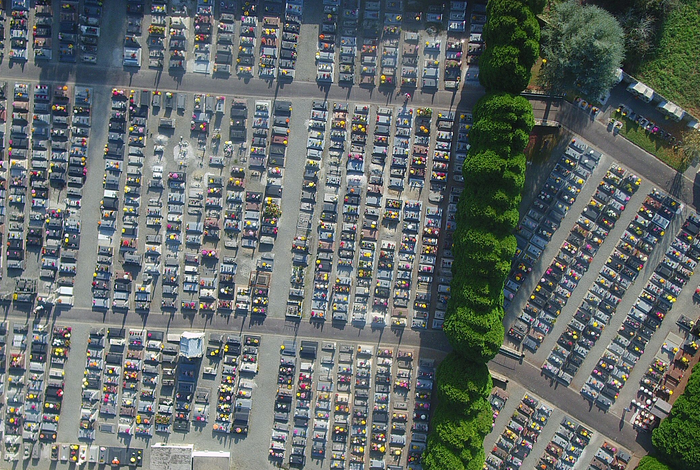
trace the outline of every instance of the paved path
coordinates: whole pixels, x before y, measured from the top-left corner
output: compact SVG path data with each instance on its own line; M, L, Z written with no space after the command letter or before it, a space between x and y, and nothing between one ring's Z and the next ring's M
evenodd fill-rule
M140 70L137 74L111 67L78 67L68 64L47 64L42 67L27 63L23 69L16 65L11 68L0 67L0 78L9 81L40 81L44 83L72 83L80 85L140 88L182 91L217 94L231 94L244 97L296 98L306 98L349 101L382 104L392 103L401 104L405 98L396 96L397 88L362 87L358 85L350 87L342 87L338 85L320 86L316 82L294 81L290 83L269 82L256 78L244 79L233 76L228 79L219 79L193 73L175 76L152 70ZM431 106L445 108L471 109L485 91L479 86L463 87L459 93L441 90L434 93L415 92L410 101L413 106Z
M152 313L142 317L132 311L126 315L109 312L104 313L85 308L75 307L69 310L54 310L56 323L65 324L78 323L100 325L122 325L126 327L146 326L150 328L164 329L170 332L180 332L187 329L220 330L232 332L251 333L321 339L331 339L339 341L355 341L376 342L376 344L393 344L419 347L431 350L447 352L451 350L442 331L431 330L419 331L410 329L370 328L359 328L348 325L343 327L329 322L323 324L306 321L294 322L279 318L266 318L263 322L261 317L249 316L233 316L227 317L219 315L204 317L200 315L183 316L182 314ZM35 315L6 307L2 320L33 319Z

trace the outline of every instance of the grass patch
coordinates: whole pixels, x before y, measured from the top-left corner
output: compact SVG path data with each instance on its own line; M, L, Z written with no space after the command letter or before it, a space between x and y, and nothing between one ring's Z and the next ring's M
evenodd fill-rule
M637 75L642 81L695 116L700 115L700 73L697 68L700 60L700 0L680 0L675 8L671 11L661 27L659 34L659 43L655 54L651 59L640 65Z
M539 73L542 66L542 59L538 58L535 62L531 70L531 77L526 90L540 90L541 88L538 82Z
M619 133L630 141L656 157L668 165L680 172L684 172L689 166L691 162L680 149L675 149L672 145L641 128L638 124L622 116L621 113L615 112L613 117L624 124Z

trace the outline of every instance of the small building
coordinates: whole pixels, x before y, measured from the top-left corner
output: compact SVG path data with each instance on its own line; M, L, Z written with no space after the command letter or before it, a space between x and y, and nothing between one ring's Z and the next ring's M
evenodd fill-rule
M205 334L202 332L189 332L185 331L180 337L180 355L188 359L198 358L203 356L204 346L204 340Z
M654 95L654 90L641 82L635 81L627 87L627 91L639 98L648 103L651 101Z
M682 120L686 112L676 104L669 101L663 101L656 107L659 111L667 116L674 121L679 122Z
M141 48L135 47L124 47L123 58L123 67L141 67L142 55Z
M230 452L220 451L194 451L192 454L192 470L229 470L230 466Z
M158 443L151 446L150 459L150 468L153 470L192 470L193 445L165 445Z
M669 415L671 411L672 405L664 400L658 399L654 404L651 410L651 414L657 417L661 420L665 419Z

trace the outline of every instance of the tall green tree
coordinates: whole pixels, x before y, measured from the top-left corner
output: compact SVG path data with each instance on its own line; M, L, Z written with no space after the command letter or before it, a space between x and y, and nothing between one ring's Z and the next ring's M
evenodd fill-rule
M487 7L488 20L484 27L483 36L487 47L479 62L480 68L480 83L489 91L505 91L510 93L517 94L527 86L531 77L531 69L538 55L539 49L540 30L539 25L532 11L528 5L517 0L490 0Z
M589 97L596 98L608 91L616 82L616 69L619 68L624 58L624 32L617 20L609 13L598 7L591 5L582 5L573 0L558 5L541 33L541 52L546 61L540 72L540 81L554 92L558 93L576 90Z
M437 402L431 421L431 430L422 462L425 470L482 470L485 458L483 439L492 429L492 412L488 399L492 383L486 363L497 354L504 337L503 287L517 244L513 232L518 220L518 211L526 168L523 152L534 123L530 102L518 95L528 84L532 65L537 55L540 30L531 8L541 10L544 0L488 0L488 22L483 32L488 46L480 61L480 80L489 93L478 102L473 111L474 124L470 132L470 150L463 166L465 188L458 203L455 219L457 226L453 236L454 260L452 266L451 296L446 308L444 326L445 335L454 349L442 362L436 374Z

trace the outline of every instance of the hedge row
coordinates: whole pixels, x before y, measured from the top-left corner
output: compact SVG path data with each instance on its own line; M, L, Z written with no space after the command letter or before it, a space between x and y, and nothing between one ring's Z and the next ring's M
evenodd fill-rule
M457 228L453 237L455 257L450 301L447 307L444 330L452 346L461 357L484 364L496 355L503 341L503 285L516 249L516 241L512 231L518 222L521 193L524 183L526 164L523 151L534 123L530 104L525 98L500 92L488 94L481 99L474 110L474 125L470 135L471 148L463 169L465 188L458 204L456 218Z
M428 446L423 458L424 469L432 470L444 469L457 470L465 469L474 470L481 470L484 462L483 438L492 428L492 412L488 397L492 386L491 377L485 364L476 362L466 361L454 350L442 362L438 368L436 376L438 405L435 410L432 421L432 431L428 440Z
M524 150L534 123L531 106L527 100L517 95L529 82L531 68L539 52L539 26L533 14L533 8L540 12L545 0L490 0L487 8L488 20L484 28L484 37L487 47L480 61L480 80L488 93L480 99L473 111L474 124L470 132L470 149L462 170L465 188L459 200L456 216L457 227L453 236L453 252L455 257L452 267L451 297L446 310L444 330L453 350L440 365L436 374L437 404L431 423L431 432L423 461L426 470L480 470L484 463L483 439L492 430L492 412L488 398L492 388L492 381L486 365L498 352L504 338L503 317L503 287L517 245L513 232L519 217L519 209L526 168Z

